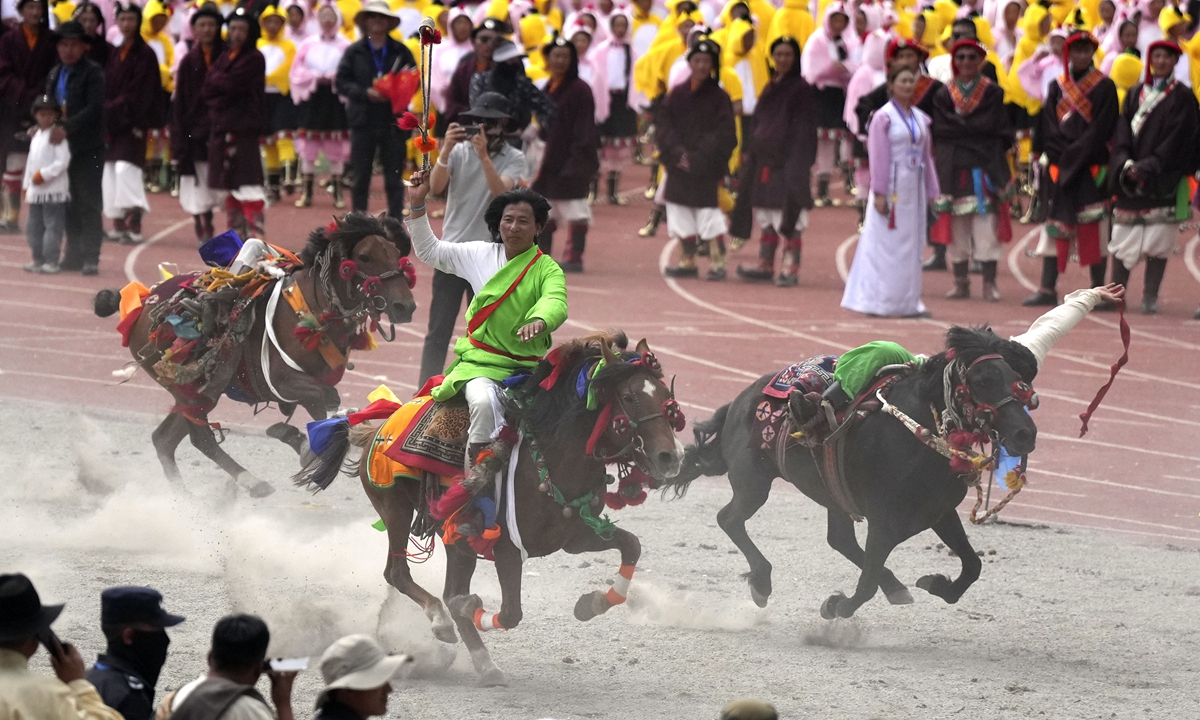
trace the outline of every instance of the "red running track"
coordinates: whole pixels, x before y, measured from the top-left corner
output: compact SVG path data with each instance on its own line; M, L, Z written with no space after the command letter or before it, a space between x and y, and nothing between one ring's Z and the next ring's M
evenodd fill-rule
M952 283L947 273L926 273L924 294L934 318L922 320L871 319L839 309L843 273L853 256L855 216L849 208L814 210L805 239L801 287L786 289L737 281L664 280L659 267L673 258L664 226L653 240L636 236L650 208L635 186L647 177L641 168L627 172L629 207L596 206L584 274L569 276L570 319L557 338L595 328L622 328L635 340L646 336L670 374L676 374L678 398L692 419L702 418L733 397L753 378L814 354L841 351L874 339L892 339L917 352L937 352L948 324L991 324L1002 336L1023 332L1039 313L1019 304L1039 274L1040 261L1023 256L1034 235L1020 226L1000 274L1001 303L942 300ZM1128 316L1134 333L1130 361L1094 418L1087 438L1078 439L1079 416L1121 352L1115 315L1092 315L1060 342L1043 368L1036 384L1043 401L1035 416L1040 430L1038 449L1031 458L1030 486L1002 514L1006 520L1097 528L1155 544L1200 546L1200 323L1189 319L1200 300L1196 238L1180 238L1187 250L1170 261L1157 317ZM92 295L102 288L117 288L133 277L148 284L157 279L159 262L172 262L184 269L199 267L190 220L166 194L152 196L154 211L145 218L146 243L135 248L105 244L99 277L31 275L20 270L29 255L22 237L0 235L0 397L55 401L80 406L159 415L167 410L170 397L142 372L122 384L112 375L130 360L114 330L116 318L98 319L91 312ZM430 289L429 269L418 262L418 311L412 324L400 328L395 342L358 356L340 388L346 404L361 405L366 393L384 381L400 394L415 392ZM311 228L326 224L334 211L328 195L320 195L311 209L297 210L287 201L267 210L267 231L272 242L299 250ZM225 400L212 417L227 426L260 428L277 419L273 411L254 418L249 408ZM1086 272L1074 266L1060 278L1060 289L1069 290L1086 281ZM730 268L755 262L756 241L730 256ZM1140 304L1141 270L1131 283L1132 307Z

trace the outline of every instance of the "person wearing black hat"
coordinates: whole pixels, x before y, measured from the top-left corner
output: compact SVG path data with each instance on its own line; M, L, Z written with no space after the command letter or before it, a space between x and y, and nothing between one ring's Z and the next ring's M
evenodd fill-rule
M405 192L403 173L406 161L406 147L407 133L398 128L390 99L374 87L375 80L386 75L417 64L409 48L388 34L398 27L400 22L383 0L368 0L354 18L364 36L346 49L339 64L335 81L338 93L348 100L347 114L351 138L351 171L354 177L352 192L352 210L360 212L368 212L372 165L378 150L382 164L388 213L397 219L403 215Z
M477 125L462 126L456 122L448 126L443 147L430 176L431 193L447 195L442 241L447 242L477 241L491 239L484 214L492 199L513 188L524 173L525 155L505 141L506 124L510 121L510 104L504 95L488 92L480 96L472 108L459 118L477 121ZM469 301L474 297L470 284L462 278L435 268L428 331L425 338L418 386L444 370L447 349L459 316L463 295Z
M521 145L521 136L536 114L540 128L547 128L551 125L556 109L555 103L546 92L536 86L526 73L524 55L515 43L506 39L502 39L494 44L492 55L493 62L489 70L474 73L471 79L469 94L471 108L477 107L479 98L485 93L498 93L508 99L508 113L511 117L506 123L506 131L510 143L517 147Z
M3 187L2 200L4 205L0 209L0 234L21 234L18 221L21 204L21 188L28 142L22 135L32 124L31 108L34 100L43 93L42 83L47 73L54 64L54 38L46 23L44 4L37 0L18 0L17 8L21 21L19 25L0 35L0 169Z
M78 650L71 643L60 643L49 628L62 611L63 605L42 606L37 590L24 574L0 575L0 718L37 718L41 720L121 720L121 715L104 704L96 690L85 678L84 663ZM28 660L37 652L39 644L46 644L57 679L29 673Z
M52 133L51 142L67 141L72 156L68 170L70 202L66 225L66 255L59 267L63 270L78 270L87 275L96 275L103 236L102 201L102 183L106 139L105 80L102 68L88 57L88 37L80 23L72 20L59 25L57 48L59 63L50 72L46 80L44 92L52 96L60 108L62 120Z
M494 18L486 18L471 31L472 51L467 53L460 59L445 91L443 114L447 122L458 122L460 114L468 110L471 105L471 89L472 81L476 73L489 71L492 67L494 50L496 46L511 30L507 24Z
M160 671L165 662L170 641L165 629L183 623L184 617L165 612L162 606L162 596L158 591L145 587L112 587L101 593L101 626L107 641L107 651L100 655L87 676L107 705L119 711L126 720L150 720L154 714L153 698Z
M180 62L176 75L176 86L171 108L169 127L171 164L179 180L179 202L184 211L192 215L197 242L202 243L214 236L213 212L220 204L220 199L208 186L209 155L207 147L211 124L201 92L211 63L224 53L224 42L219 31L225 19L212 4L204 4L189 17L193 36L187 53Z

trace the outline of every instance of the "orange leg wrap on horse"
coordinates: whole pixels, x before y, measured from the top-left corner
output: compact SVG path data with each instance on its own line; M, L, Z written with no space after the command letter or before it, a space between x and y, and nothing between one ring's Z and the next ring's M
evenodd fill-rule
M499 613L487 614L483 608L480 608L475 611L474 618L474 623L477 629L484 632L495 629L504 630L508 630L499 622Z
M613 583L606 593L606 598L610 605L618 605L626 602L629 586L635 570L636 566L632 565L622 564L618 574Z

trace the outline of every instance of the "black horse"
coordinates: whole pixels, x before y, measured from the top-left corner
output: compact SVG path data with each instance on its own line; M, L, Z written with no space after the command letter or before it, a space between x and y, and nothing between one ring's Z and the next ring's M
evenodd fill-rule
M765 607L771 591L771 565L748 536L745 524L766 501L775 477L782 477L828 510L827 542L862 570L855 594L847 598L841 591L822 603L821 615L827 619L852 616L881 586L891 604L910 604L914 598L885 565L890 552L901 542L929 528L962 560L962 572L955 581L943 575L924 575L916 585L949 603L955 603L979 576L981 562L972 548L956 510L969 488L959 473L951 469L950 459L928 447L896 418L881 412L871 414L846 435L845 482L857 507L869 523L865 551L857 544L852 517L836 503L822 480L813 452L800 444L785 451L783 468L772 450L760 450L751 440L755 409L772 375L762 376L730 403L717 410L715 417L695 427L697 444L688 446L683 470L669 483L677 498L685 493L691 480L727 473L734 496L719 512L717 523L742 551L751 568L747 578L757 606ZM960 405L951 388L945 393L945 382L964 377L967 393L960 403L969 407L951 408L986 420L984 431L998 439L1008 453L1018 457L1034 450L1037 428L1025 408L1038 367L1031 352L1020 344L1000 339L989 329L950 328L945 351L921 363L913 373L895 383L887 401L926 428L935 429L934 409L942 416L948 396L952 405Z

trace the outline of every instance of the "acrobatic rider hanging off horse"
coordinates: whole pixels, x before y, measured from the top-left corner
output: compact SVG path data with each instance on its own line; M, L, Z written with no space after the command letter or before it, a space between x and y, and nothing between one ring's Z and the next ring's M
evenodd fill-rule
M458 243L443 242L433 235L425 210L425 199L429 191L428 176L419 171L410 178L410 217L405 221L420 260L443 272L456 275L469 283L475 295L467 310L467 333L455 343L455 359L430 395L442 403L462 393L470 410L467 463L472 466L480 452L492 441L505 420L499 398L501 381L524 370L532 370L552 347L551 334L568 318L565 277L559 265L536 247L535 239L547 222L550 205L539 193L523 188L508 191L493 199L484 216L492 238ZM477 537L483 530L466 521L459 522L457 534Z

